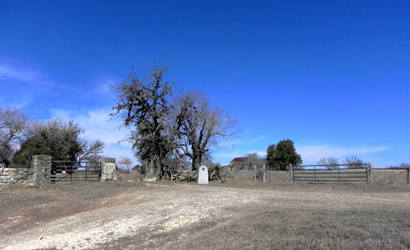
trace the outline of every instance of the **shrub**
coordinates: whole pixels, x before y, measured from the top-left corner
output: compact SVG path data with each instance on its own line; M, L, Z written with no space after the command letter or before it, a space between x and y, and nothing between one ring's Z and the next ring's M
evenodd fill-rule
M100 153L103 147L102 143L98 141L89 146L87 143L80 141L79 136L83 131L78 125L71 121L66 123L59 120L55 120L47 123L37 123L31 128L26 140L21 145L20 149L15 154L13 158L13 163L17 164L26 165L30 164L33 155L50 155L55 160L75 161L78 160L89 160L96 157L98 153Z
M209 176L209 180L212 181L220 180L221 178L221 165L218 163L211 165L208 168Z

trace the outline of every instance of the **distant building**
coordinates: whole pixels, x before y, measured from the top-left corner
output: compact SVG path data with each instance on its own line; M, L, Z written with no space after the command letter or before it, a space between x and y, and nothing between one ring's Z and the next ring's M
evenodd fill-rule
M249 158L247 157L236 157L238 158L234 158L230 163L229 167L232 169L250 169L252 168L252 164L249 162Z

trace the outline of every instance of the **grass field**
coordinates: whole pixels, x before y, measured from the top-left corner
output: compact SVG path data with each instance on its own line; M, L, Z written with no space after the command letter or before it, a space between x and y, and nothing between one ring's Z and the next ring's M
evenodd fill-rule
M397 187L362 185L280 185L245 186L214 184L207 186L165 183L155 184L146 184L121 182L68 185L54 185L26 188L5 188L0 191L0 249L192 249L373 249L410 249L410 190L407 186Z

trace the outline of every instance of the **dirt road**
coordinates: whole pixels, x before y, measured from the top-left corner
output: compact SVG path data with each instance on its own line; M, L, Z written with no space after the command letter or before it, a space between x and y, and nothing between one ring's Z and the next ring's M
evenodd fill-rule
M375 223L380 226L390 226L391 237L397 238L397 244L391 246L404 249L410 246L410 193L405 191L395 192L364 192L334 188L298 188L292 187L278 188L267 187L261 188L249 187L243 188L216 186L203 186L176 184L119 185L109 185L98 184L84 187L60 187L58 191L51 188L47 190L15 190L3 192L1 196L0 249L93 249L100 248L113 249L158 248L162 249L179 248L269 248L274 244L279 247L298 248L299 244L309 241L305 230L315 230L320 224L312 224L313 220L306 220L307 216L329 224L331 230L319 237L324 248L341 243L325 241L331 236L326 234L334 229L336 239L342 240L338 233L359 219L362 223L355 226L354 230L366 228ZM372 245L379 234L386 234L386 230L373 232L369 228L363 235ZM377 243L381 247L388 245L391 239L387 239ZM350 212L351 217L340 219ZM310 226L303 229L307 222ZM290 234L292 239L285 240Z

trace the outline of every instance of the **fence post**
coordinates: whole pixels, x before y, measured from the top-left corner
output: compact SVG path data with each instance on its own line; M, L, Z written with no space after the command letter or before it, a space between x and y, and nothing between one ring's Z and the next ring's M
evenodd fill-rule
M266 182L266 165L264 162L263 167L263 182Z
M314 167L314 184L316 184L316 164Z
M367 172L367 184L371 183L371 171L372 167L371 163L369 163L367 169L368 169Z
M294 172L293 165L290 164L289 167L291 178L292 184L294 184Z
M338 166L338 182L340 183L341 182L340 175L340 163Z
M256 184L257 182L257 174L256 165L254 165L254 180Z

